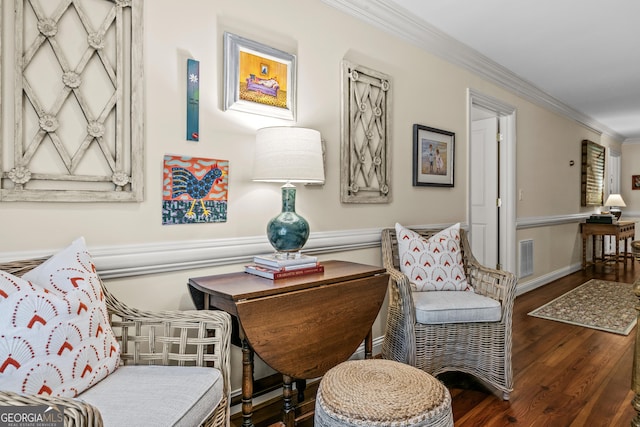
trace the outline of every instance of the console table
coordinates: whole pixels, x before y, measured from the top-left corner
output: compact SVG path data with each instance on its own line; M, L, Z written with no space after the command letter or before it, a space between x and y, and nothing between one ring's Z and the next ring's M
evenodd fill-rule
M616 262L620 262L620 241L623 240L624 256L622 261L626 268L627 260L633 261L630 250L630 240L633 240L635 236L635 221L618 221L612 224L590 223L581 223L580 228L583 242L582 253L582 267L584 270L587 266L587 241L590 236L592 239L592 264L595 264L596 258L596 247L595 236L610 236L614 236L616 251L615 258ZM603 237L602 248L603 260L604 258L604 237Z
M204 307L222 309L238 319L240 329L243 359L242 403L243 427L252 427L252 395L253 391L252 352L256 353L266 364L283 375L283 422L288 427L296 425L295 410L292 404L292 381L317 378L334 366L348 359L365 339L365 355L371 358L372 346L371 327L377 316L386 294L388 275L384 268L343 261L324 261L325 272L289 278L274 281L242 272L208 276L188 279L190 286L204 293Z

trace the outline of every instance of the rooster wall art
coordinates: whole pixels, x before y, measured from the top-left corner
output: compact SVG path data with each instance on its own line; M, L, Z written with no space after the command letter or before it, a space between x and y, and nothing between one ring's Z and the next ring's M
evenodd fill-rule
M225 222L227 209L228 165L228 161L224 160L197 158L167 155L164 159L163 202L163 224L176 224L210 222Z

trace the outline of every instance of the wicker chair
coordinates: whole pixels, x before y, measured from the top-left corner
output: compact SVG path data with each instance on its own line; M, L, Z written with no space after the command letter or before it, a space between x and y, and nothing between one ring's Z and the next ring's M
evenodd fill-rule
M465 273L475 292L501 302L501 320L495 322L422 324L416 321L416 312L409 278L400 271L398 245L395 229L383 229L382 234L382 256L384 265L390 275L390 287L388 313L385 336L382 349L382 357L412 365L434 375L449 371L456 371L468 373L502 391L504 400L508 400L509 394L513 389L511 357L512 339L512 313L515 296L516 279L512 273L485 268L473 257L465 230L461 230L461 247L463 255ZM427 238L441 230L432 229L412 229Z
M231 324L230 315L221 311L165 311L159 312L143 311L131 308L117 300L102 284L112 327L121 347L121 365L165 365L214 367L220 370L224 381L222 400L202 426L228 426L230 413L230 344ZM11 392L0 391L0 406L59 405L64 407L64 426L103 426L102 416L97 408L79 399L52 397L40 395L27 396ZM17 276L21 276L44 261L44 258L0 264L0 270L6 271Z

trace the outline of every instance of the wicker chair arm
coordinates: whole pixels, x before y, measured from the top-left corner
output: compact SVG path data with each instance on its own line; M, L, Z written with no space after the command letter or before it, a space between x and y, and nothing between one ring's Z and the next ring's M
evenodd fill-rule
M390 276L390 284L398 294L402 305L401 309L406 315L407 321L412 323L416 321L415 307L413 299L412 287L409 278L403 273L393 268L387 268L387 272Z
M146 364L192 366L213 366L222 372L226 391L230 392L230 352L231 318L229 314L223 311L203 310L169 311L154 312L132 309L121 304L115 307L107 303L111 316L112 327L121 346L121 359L124 364Z
M477 294L483 295L494 299L504 306L509 304L513 305L515 299L517 279L513 273L503 270L498 270L482 265L472 256L467 259L467 279Z
M104 424L102 418L97 408L79 399L73 398L55 397L43 395L22 395L17 393L5 391L0 391L0 406L22 406L45 405L62 410L64 414L64 424L66 427L85 426L100 427Z
M408 277L404 274L392 267L387 267L387 272L390 276L389 298L387 314L385 335L389 336L383 342L382 354L383 358L396 360L413 365L415 365L415 333L416 314L410 282Z
M219 369L222 375L224 392L223 399L205 425L227 425L230 413L230 366L231 316L224 311L204 310L170 311L155 312L133 309L115 300L116 304L108 299L107 306L111 316L112 327L121 346L121 359L123 364L144 364L190 366L209 366Z
M489 297L501 303L503 315L512 308L515 298L517 280L513 273L503 270L493 269L480 264L471 251L469 243L466 237L462 241L465 267L469 284L473 287L476 293Z
M382 232L382 240L381 244L383 265L389 275L391 284L390 291L389 305L394 307L394 308L406 324L413 324L416 320L415 310L410 279L396 267L395 261L396 254L393 247L392 238L395 234L395 230L391 229L384 229Z

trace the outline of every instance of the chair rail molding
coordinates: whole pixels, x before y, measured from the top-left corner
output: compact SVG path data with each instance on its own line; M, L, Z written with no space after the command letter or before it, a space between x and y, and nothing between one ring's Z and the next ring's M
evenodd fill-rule
M592 213L580 213L576 214L558 215L550 216L528 217L518 218L516 221L516 229L520 230L524 229L540 227L544 227L572 223L576 223L584 220L589 217Z
M88 246L102 279L106 279L127 277L227 265L246 263L252 261L254 256L272 252L272 247L265 236L245 237L137 244L114 246ZM318 254L379 247L381 229L350 230L312 233L303 251L308 254ZM61 248L53 248L30 251L0 253L0 262L49 256Z
M219 266L248 263L252 261L254 256L272 252L272 248L264 235L243 237L120 245L116 246L89 246L89 250L103 279L121 278ZM311 233L303 253L317 255L380 247L380 243L382 227L378 228L356 229ZM587 218L590 214L576 214L572 215L522 218L517 221L517 229L543 227L578 222ZM0 263L23 259L39 258L51 255L61 248L41 248L28 251L0 252ZM425 228L444 229L453 223L440 224L404 224L410 228ZM468 224L461 222L461 228L468 229ZM632 214L625 212L625 217Z

